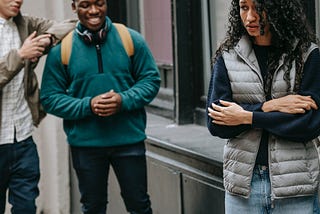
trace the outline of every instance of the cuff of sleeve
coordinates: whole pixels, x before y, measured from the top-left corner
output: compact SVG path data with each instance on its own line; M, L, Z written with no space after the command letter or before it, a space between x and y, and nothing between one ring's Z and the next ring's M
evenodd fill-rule
M92 97L87 97L86 99L87 105L85 106L87 106L85 114L90 116L94 114L91 107L91 101Z
M258 107L259 111L262 111L262 107L264 103L265 102L258 104Z
M262 127L263 121L263 117L264 119L265 113L263 112L253 112L252 125L253 128L264 128Z
M128 97L122 93L119 93L119 94L121 97L121 106L120 110L123 111L127 111L129 108L128 104L127 106L128 100L127 102L128 98Z
M55 39L53 35L52 35L49 37L50 41L49 47L52 47L54 45Z
M17 66L18 67L17 70L21 70L24 66L25 64L25 60L18 54L18 50L16 49L12 51L14 51L14 55L13 59L18 63L15 63ZM8 59L11 60L11 58Z

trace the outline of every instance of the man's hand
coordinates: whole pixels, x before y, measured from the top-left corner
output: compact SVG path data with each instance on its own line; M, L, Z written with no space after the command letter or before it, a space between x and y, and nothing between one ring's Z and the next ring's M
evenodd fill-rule
M319 108L318 107L315 102L311 97L312 96L292 95L288 95L280 98L274 99L268 101L263 104L262 109L265 112L269 112L276 111L285 113L296 114L302 114L309 110L313 109L317 110Z
M18 51L19 56L24 59L28 59L32 61L32 62L36 62L38 59L38 58L42 56L45 49L50 43L51 42L50 39L51 35L49 34L45 34L37 36L36 37L36 32L31 33L24 42L22 46Z
M216 124L222 125L233 126L243 124L252 124L252 117L253 113L248 111L245 111L242 107L237 104L233 102L229 102L221 100L220 99L220 103L224 106L215 105L217 104L212 103L212 108L208 108L209 113L208 114L213 120L212 122Z
M121 106L121 96L117 93L116 93L112 90L108 92L97 96L92 99L91 102L91 108L93 112L99 116L105 117L108 116L112 115L116 113L120 110Z

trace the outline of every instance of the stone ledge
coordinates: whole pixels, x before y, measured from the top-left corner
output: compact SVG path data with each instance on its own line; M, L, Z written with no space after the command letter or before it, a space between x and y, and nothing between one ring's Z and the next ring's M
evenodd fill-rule
M147 142L148 144L165 149L177 154L183 155L196 160L217 166L221 167L223 158L223 148L226 142L226 140L221 139L217 137L211 136L209 132L206 127L201 126L192 124L188 125L177 125L171 120L149 113L147 116L147 127L146 132L148 137Z

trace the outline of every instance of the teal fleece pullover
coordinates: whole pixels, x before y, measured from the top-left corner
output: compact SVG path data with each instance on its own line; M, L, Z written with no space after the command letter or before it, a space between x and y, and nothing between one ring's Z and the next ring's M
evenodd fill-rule
M73 39L72 50L67 70L61 62L61 46L60 44L51 49L46 60L42 81L40 98L45 111L64 119L64 128L69 144L75 146L83 146L102 147L126 145L140 142L145 139L146 116L144 106L151 102L158 92L160 85L160 78L158 69L154 59L143 37L136 31L129 29L134 45L134 54L131 58L127 55L119 35L108 16L106 21L107 29L107 34L106 41L99 46L85 44L78 34L74 30ZM110 91L111 89L120 94L122 101L121 109L117 114L107 117L100 117L92 113L90 102L92 98L100 94ZM99 68L97 48L100 48L102 59L102 67Z

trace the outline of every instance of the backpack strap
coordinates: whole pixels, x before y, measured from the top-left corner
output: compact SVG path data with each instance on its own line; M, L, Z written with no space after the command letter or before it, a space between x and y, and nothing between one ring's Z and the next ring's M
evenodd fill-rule
M61 42L61 60L63 65L68 65L70 56L71 55L72 43L73 31L72 31L68 33L67 36L64 37Z
M132 39L130 34L126 26L122 24L118 23L113 23L117 30L121 39L123 45L126 51L128 56L130 57L134 55L134 47ZM61 60L63 65L67 66L69 62L70 57L72 48L72 43L73 31L71 31L62 39L61 44Z
M130 34L126 26L122 24L118 23L113 23L117 30L119 34L122 41L124 47L129 57L133 56L134 54L134 47L132 39Z

